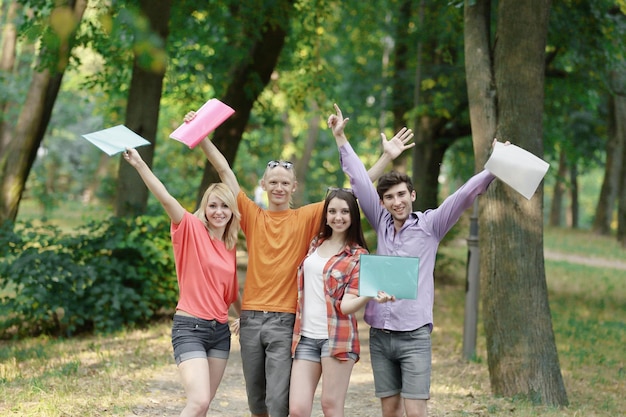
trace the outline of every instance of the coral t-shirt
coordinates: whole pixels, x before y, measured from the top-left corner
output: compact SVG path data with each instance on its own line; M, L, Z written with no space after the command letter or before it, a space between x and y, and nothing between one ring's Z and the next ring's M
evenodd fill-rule
M222 240L212 239L203 223L189 212L185 213L179 225L171 223L171 237L172 241L179 287L179 300L176 308L203 319L210 320L214 319L221 323L228 323L228 307L238 298L238 284L236 268L236 248L228 250Z
M295 313L296 309L297 291L296 277L299 264L304 259L311 241L319 229L324 202L310 204L299 208L280 211L263 210L242 192L237 195L238 206L241 213L241 227L246 237L248 252L248 265L242 301L242 310L250 310Z

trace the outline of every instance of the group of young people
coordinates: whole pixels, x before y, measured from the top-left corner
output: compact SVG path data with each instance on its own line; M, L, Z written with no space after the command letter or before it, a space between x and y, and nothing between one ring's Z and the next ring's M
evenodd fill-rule
M262 208L241 191L237 178L223 155L207 137L199 145L219 175L222 183L212 184L206 191L198 210L192 215L182 207L144 163L136 150L128 148L124 155L163 206L171 220L171 232L180 296L172 324L172 346L188 401L180 416L205 416L224 373L230 349L229 307L238 317L231 330L238 333L249 409L253 417L311 416L317 383L322 379L321 406L325 416L343 416L350 375L360 353L356 312L365 306L365 321L370 327L370 351L376 397L380 397L383 417L425 417L430 393L432 312L434 297L434 266L438 244L478 195L484 192L495 177L486 170L476 175L435 209L415 213L411 206L416 197L410 176L393 171L384 174L385 166L411 146L412 130L403 128L390 141L382 134L383 154L368 172L343 133L348 120L336 104L334 113L327 118L339 150L342 168L350 179L351 189L329 188L324 201L292 209L290 199L298 184L292 162L280 160L269 161L260 183L267 195L268 208ZM361 210L378 235L377 254L420 257L417 300L396 300L394 296L380 291L376 297L358 296L359 256L368 252L360 221ZM239 298L235 246L239 227L247 238L248 262L243 297ZM185 121L193 120L194 112L187 113Z

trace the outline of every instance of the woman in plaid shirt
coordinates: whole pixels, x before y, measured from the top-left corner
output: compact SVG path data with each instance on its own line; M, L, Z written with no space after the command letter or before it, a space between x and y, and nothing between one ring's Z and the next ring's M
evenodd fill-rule
M293 361L290 388L290 417L311 416L314 394L322 373L326 374L322 382L321 404L325 416L343 416L344 403L353 366L359 358L360 348L356 318L354 313L364 306L373 297L359 297L358 292L359 256L368 252L360 221L360 210L356 199L349 189L329 188L324 205L324 213L318 234L312 241L307 255L298 269L298 299L292 346ZM381 291L375 299L380 302L391 301L392 297Z

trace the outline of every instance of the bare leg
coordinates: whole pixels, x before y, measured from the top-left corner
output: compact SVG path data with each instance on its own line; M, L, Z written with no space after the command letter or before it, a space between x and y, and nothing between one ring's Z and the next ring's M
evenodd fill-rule
M332 357L325 357L321 359L322 363L322 374L323 372L321 403L323 412L325 417L344 417L344 412L345 402L351 374L355 362L350 359L342 361Z
M404 406L406 413L406 417L427 417L427 400L404 399Z
M404 413L403 405L402 400L399 394L391 396L382 398L381 399L382 413L383 417L403 417Z
M310 417L316 388L318 384L322 370L320 363L306 360L294 359L292 366L290 388L289 395L290 413L290 417Z

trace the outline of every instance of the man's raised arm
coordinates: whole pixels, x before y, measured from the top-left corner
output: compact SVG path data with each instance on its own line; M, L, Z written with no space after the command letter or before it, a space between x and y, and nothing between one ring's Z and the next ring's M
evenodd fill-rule
M387 140L385 134L381 132L381 137L383 149L383 153L374 165L368 171L368 176L373 183L384 173L384 170L389 163L400 155L404 151L415 146L415 143L406 144L413 138L412 130L405 127L398 131L391 140ZM338 148L348 143L344 130L349 118L344 119L341 111L337 104L334 104L336 114L331 114L328 119L328 127L331 129L336 141Z

